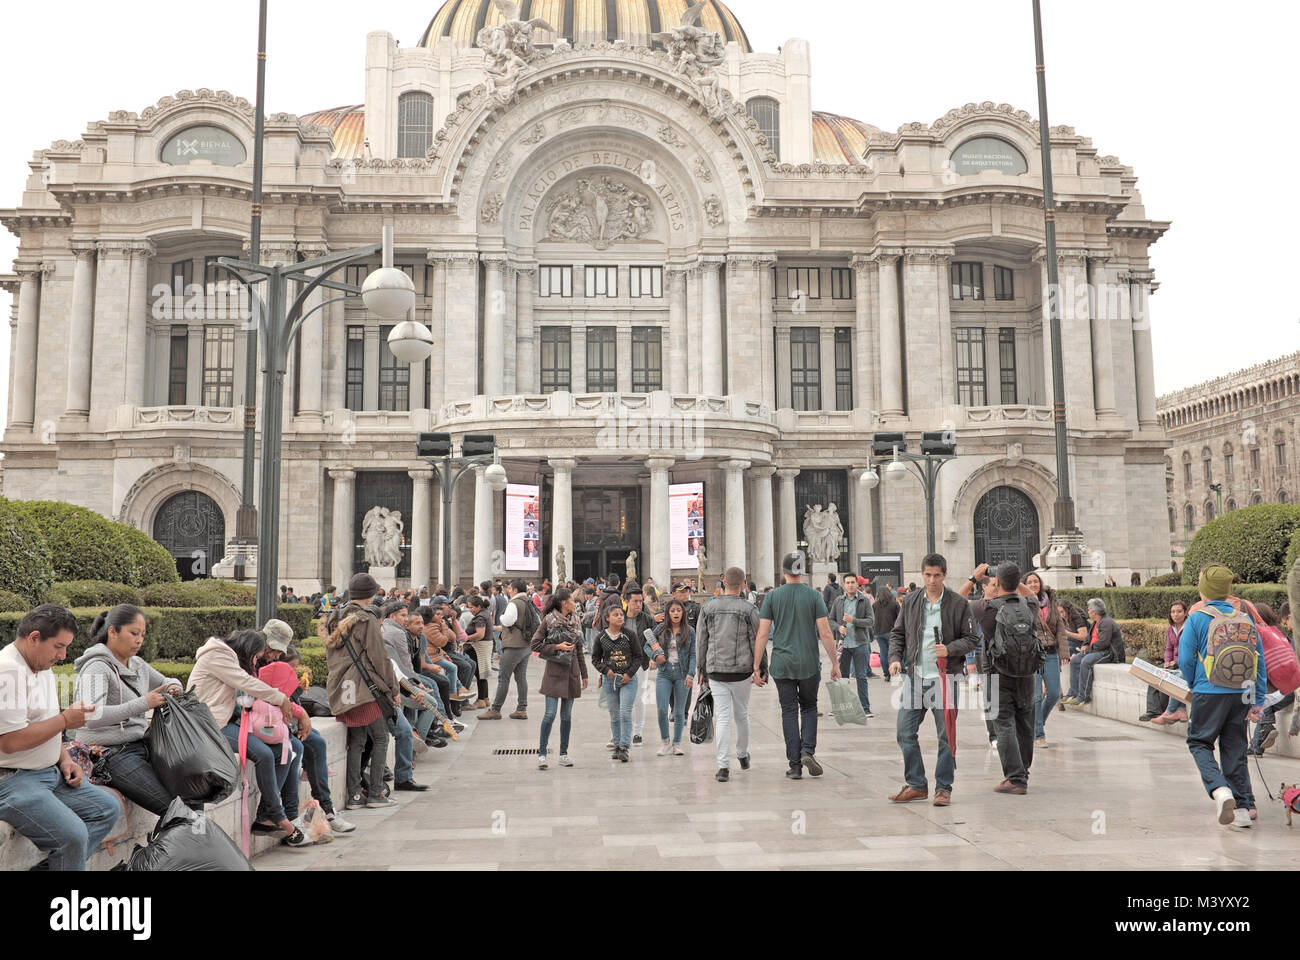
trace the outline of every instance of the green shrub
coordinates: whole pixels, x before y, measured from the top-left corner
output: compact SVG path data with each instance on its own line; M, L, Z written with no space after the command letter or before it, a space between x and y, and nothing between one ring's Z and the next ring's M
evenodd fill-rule
M7 590L0 590L0 612L27 612L33 605L25 599L17 594Z
M20 596L31 605L42 603L55 576L48 541L42 536L39 526L28 515L21 502L0 498L0 589Z
M1300 527L1292 535L1286 554L1283 565L1283 581L1300 558Z
M1182 573L1171 572L1150 578L1146 581L1145 586L1152 587L1159 587L1178 586L1182 585Z
M128 525L123 525L123 531L136 573L137 579L132 582L132 586L145 587L155 584L175 583L179 581L175 558L162 546L145 533Z
M254 606L256 601L256 588L250 585L212 579L149 585L141 593L141 602L149 606L162 607L199 607Z
M311 685L325 686L328 679L328 669L325 648L321 646L307 648L299 648L301 664L311 671Z
M1087 600L1099 597L1106 605L1108 615L1117 620L1155 619L1167 620L1169 606L1176 600L1181 600L1189 606L1200 599L1196 585L1177 587L1132 587L1089 590L1071 588L1057 591L1058 599L1067 599L1082 611L1086 611ZM1275 608L1286 598L1285 586L1273 584L1243 584L1233 588L1235 594L1256 603L1264 602Z
M101 607L107 609L122 603L140 605L140 593L138 589L127 584L96 580L55 582L48 593L49 601L69 607Z
M56 665L52 668L56 678L61 710L66 709L72 704L75 690L76 674L75 664L67 662ZM173 679L185 687L194 665L190 663L179 663L168 661L157 661L150 664L168 679Z
M1262 504L1229 512L1208 523L1197 533L1185 552L1183 575L1183 585L1195 585L1201 567L1210 561L1224 564L1245 582L1261 584L1285 582L1283 565L1289 542L1300 525L1300 505Z
M20 507L37 525L49 548L56 581L101 580L119 583L136 583L137 577L130 547L122 531L124 527L87 508L53 501L25 501Z
M1167 620L1116 620L1121 629L1129 662L1139 657L1157 666L1162 666L1168 624Z

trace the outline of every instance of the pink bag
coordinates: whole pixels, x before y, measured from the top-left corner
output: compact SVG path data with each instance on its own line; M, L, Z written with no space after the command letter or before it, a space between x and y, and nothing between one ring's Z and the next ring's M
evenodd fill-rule
M261 699L256 699L249 711L249 732L258 739L270 745L281 744L281 764L287 764L291 758L290 736L288 728L284 721L281 709Z
M1267 678L1268 683L1283 694L1290 694L1300 688L1300 662L1290 642L1281 631L1274 627L1258 624L1258 629L1263 646Z

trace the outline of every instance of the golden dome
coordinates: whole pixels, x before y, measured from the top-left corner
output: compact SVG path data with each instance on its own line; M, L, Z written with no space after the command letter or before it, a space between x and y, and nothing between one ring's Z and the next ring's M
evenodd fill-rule
M542 18L553 26L560 37L566 38L576 45L621 40L633 46L652 47L651 34L669 30L680 23L682 15L690 4L688 0L519 0L521 19ZM441 37L449 37L457 47L472 48L480 28L502 24L505 19L492 0L445 0L425 31L418 46L433 47ZM743 27L721 0L709 0L701 13L700 25L721 35L724 41L736 41L745 53L752 51ZM541 43L553 42L558 37L538 30L534 37Z
M857 165L864 163L866 140L870 134L881 132L878 128L854 119L831 113L814 111L812 123L814 154L816 160L824 163Z

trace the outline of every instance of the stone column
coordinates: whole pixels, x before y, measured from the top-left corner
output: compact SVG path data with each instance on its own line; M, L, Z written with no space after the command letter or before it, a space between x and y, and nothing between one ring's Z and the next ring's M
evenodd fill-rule
M879 268L880 338L879 366L882 386L881 415L886 418L902 418L903 412L902 348L900 326L898 292L898 263L902 253L898 249L877 252Z
M1158 426L1156 403L1153 350L1149 302L1151 291L1151 276L1134 274L1129 285L1136 381L1137 405L1139 424L1141 428L1154 428Z
M645 568L659 585L671 585L671 539L668 472L676 462L672 459L653 458L646 461L650 473L650 527L649 536L650 556Z
M746 548L745 497L745 472L751 465L750 461L736 460L728 460L723 463L726 479L726 529L724 563L726 567L738 567L746 570Z
M857 553L873 553L872 522L872 498L869 491L863 488L860 482L861 477L868 472L869 468L861 468L850 471L850 495L852 502L850 551L850 569L857 573Z
M576 461L572 459L556 459L547 461L554 471L552 515L551 574L553 581L557 574L554 560L562 546L564 549L566 575L568 579L572 579L574 572L572 508L573 509L572 479Z
M461 502L459 491L464 489L463 482L453 490L446 521L442 519L441 514L438 535L438 555L439 579L450 591L457 579L455 573L459 568L459 559L457 555L456 529L458 508ZM448 531L450 531L451 547L449 553L446 542ZM444 570L443 559L444 555L448 555L448 565ZM439 483L449 483L449 478L442 476ZM443 495L440 487L439 493L440 501Z
M955 344L951 316L951 267L953 250L939 250L933 255L938 313L938 328L940 371L940 384L937 400L938 407L957 405L957 384L955 354ZM1000 398L1000 377L994 380L987 371L999 369L997 362L998 336L996 329L986 336L986 401L991 405L996 404Z
M521 394L534 394L540 392L539 336L535 325L534 297L536 281L536 268L531 265L515 266L516 292L516 340L515 347L516 391Z
M66 415L83 419L89 416L92 363L94 274L96 249L93 241L72 241L71 247L76 257L73 284L68 340L68 379L66 397Z
M751 502L755 533L754 563L749 573L760 591L775 586L777 561L775 551L772 480L777 470L770 465L753 468L751 475Z
M486 269L484 317L483 374L483 393L490 397L503 396L505 391L505 332L506 308L505 281L506 257L502 254L486 254L481 257Z
M443 343L456 350L456 358L445 365L445 402L466 400L479 394L477 358L480 354L478 312L478 254L474 252L451 254L448 259L446 290L445 331Z
M725 387L727 392L752 402L762 402L766 369L763 358L770 353L772 312L769 303L762 302L760 275L767 258L750 254L728 256L726 266L727 315L726 355L730 384ZM769 346L763 350L765 334Z
M945 262L942 253L932 248L907 249L904 261L904 320L907 333L902 349L907 358L907 408L909 417L933 418L938 408L955 397L955 375L951 373L953 351L951 327L944 328L944 313L949 297L941 297L936 278L939 265Z
M722 322L719 272L722 258L706 258L702 263L702 337L701 352L702 374L702 395L710 397L720 397L725 395L726 389L722 373Z
M487 464L474 467L475 483L474 529L473 543L474 547L473 574L475 583L480 583L492 577L492 554L494 547L495 521L495 494L486 478Z
M15 269L20 281L18 300L18 321L13 366L15 377L10 423L15 428L31 430L34 426L37 349L41 271L39 262L20 261L15 263Z
M856 339L854 381L854 409L874 410L876 356L871 355L876 333L872 324L871 301L871 279L873 274L878 275L878 266L870 258L858 256L851 259L855 288L855 335Z
M759 336L758 353L760 367L755 379L761 382L760 399L773 405L773 409L777 408L778 387L774 379L776 375L775 344L775 308L773 271L778 258L774 253L760 255L756 260L758 268L757 282L758 292Z
M434 414L437 421L437 412L449 398L445 394L445 377L451 364L446 325L446 308L447 264L446 257L431 251L426 257L430 266L431 289L431 317L430 328L435 339L434 351L429 362L433 365L430 377L430 395L425 399Z
M616 389L618 393L627 394L632 392L632 327L620 325L615 328L616 370Z
M350 468L331 468L328 472L334 483L331 558L331 578L336 586L345 590L353 573L355 501L355 485L356 471Z
M836 398L835 330L834 326L828 327L822 326L819 330L819 361L821 369L821 410L826 411L833 411L837 409Z
M674 395L687 395L690 391L688 352L688 330L686 284L686 268L675 266L666 267L669 302L669 374L666 387Z
M780 541L777 545L778 561L796 549L798 541L798 519L796 515L796 499L795 480L801 472L797 469L778 469L776 474L780 483L779 498L779 537Z
M97 427L105 428L116 408L125 401L124 376L127 366L127 330L130 316L128 311L130 294L128 250L131 244L121 241L99 241L97 245L96 289L94 298L93 347L94 365L106 373L91 378L91 413ZM201 350L199 364L201 384Z
M1103 295L1099 297L1091 292L1089 297L1092 340L1092 362L1094 373L1096 413L1099 418L1115 419L1119 417L1116 400L1115 364L1112 340L1112 325L1115 319L1111 314L1109 297L1105 295L1108 288L1106 269L1107 258L1103 256L1091 256L1085 266L1085 278L1088 282L1090 291L1100 290Z
M792 409L791 335L789 326L776 328L775 335L775 374L776 378L775 395L778 409Z
M203 357L204 333L202 324L189 324L187 328L187 397L188 405L198 406L203 405Z
M305 322L299 332L298 399L298 415L302 417L320 418L323 414L324 404L323 377L324 373L324 336L328 307L317 309L325 300L327 292L332 299L334 293L318 287L310 297L304 311L316 310ZM299 250L307 260L328 255L329 249L325 244L312 245L300 245Z
M698 262L686 269L687 290L688 370L690 394L698 396L702 393L703 373L703 356L702 281L703 271Z
M1064 368L1064 392L1066 407L1072 425L1079 426L1078 419L1095 409L1092 371L1089 366L1072 362L1072 358L1091 357L1091 322L1086 281L1086 251L1066 249L1059 252L1060 308L1063 356L1066 360ZM1045 385L1048 406L1053 403L1054 389L1052 374L1050 322L1048 311L1048 301L1045 295L1043 302L1044 357ZM1044 252L1041 257L1043 288L1047 292L1047 266Z
M411 584L417 590L424 585L430 585L431 575L431 565L430 552L433 541L431 519L431 496L433 472L432 468L420 468L407 472L413 482L411 573Z
M587 392L587 363L586 340L586 327L584 322L580 321L571 325L570 336L571 340L570 375L571 393L580 394Z
M155 252L154 245L146 240L132 245L130 252L130 276L128 294L126 341L125 390L124 402L136 407L145 405L148 347L147 340L150 318L148 273L150 262Z

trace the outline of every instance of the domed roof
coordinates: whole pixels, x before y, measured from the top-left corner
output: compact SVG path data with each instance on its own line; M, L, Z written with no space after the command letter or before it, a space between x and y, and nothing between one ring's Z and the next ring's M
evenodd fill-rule
M830 164L847 164L854 165L863 163L867 136L881 132L878 128L854 119L831 113L814 111L812 123L814 154L816 160Z
M518 0L521 19L542 18L554 27L557 35L539 30L534 37L541 42L552 42L560 37L566 38L576 45L621 40L633 46L652 47L651 35L667 31L680 24L682 15L690 5L689 0ZM491 0L445 0L426 29L418 45L433 48L441 37L449 37L457 47L473 48L478 33L483 27L500 25L506 19ZM722 35L723 41L736 41L744 52L753 52L743 28L727 7L719 0L707 0L700 17L701 27Z

